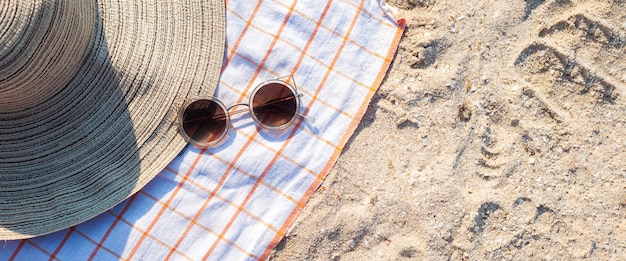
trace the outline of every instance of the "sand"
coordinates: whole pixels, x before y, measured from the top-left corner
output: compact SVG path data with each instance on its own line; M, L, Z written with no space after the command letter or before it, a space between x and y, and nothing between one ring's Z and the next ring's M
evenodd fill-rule
M309 201L282 241L272 253L270 260L580 260L626 260L626 44L626 1L511 0L394 0L388 2L398 7L406 19L407 27L388 75L372 101L359 127L325 181Z

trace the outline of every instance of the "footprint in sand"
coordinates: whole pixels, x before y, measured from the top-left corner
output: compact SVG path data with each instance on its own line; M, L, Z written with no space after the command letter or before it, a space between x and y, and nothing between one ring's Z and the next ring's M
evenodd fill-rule
M626 76L626 63L623 59L626 55L626 39L624 34L600 21L583 14L576 13L564 16L552 24L540 30L536 39L521 52L514 64L518 72L530 83L530 87L524 90L524 94L529 103L536 102L536 113L547 116L559 123L572 124L582 118L598 121L610 111L614 111L624 103L621 96L625 88Z

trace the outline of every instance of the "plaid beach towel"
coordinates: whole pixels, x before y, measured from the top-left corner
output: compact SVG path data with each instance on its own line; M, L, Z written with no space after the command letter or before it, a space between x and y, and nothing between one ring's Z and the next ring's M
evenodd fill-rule
M404 27L404 21L383 0L264 0L254 1L230 0L226 2L227 36L225 59L216 96L228 106L246 101L256 85L266 80L292 75L301 97L303 113L315 119L302 121L281 135L261 131L248 114L238 114L233 117L229 139L219 147L203 150L189 146L164 170L142 190L114 208L83 224L48 235L25 240L0 242L0 260L112 260L159 260L164 259L187 260L234 260L265 259L282 238L298 213L326 176L360 121L373 95L381 83L392 60Z

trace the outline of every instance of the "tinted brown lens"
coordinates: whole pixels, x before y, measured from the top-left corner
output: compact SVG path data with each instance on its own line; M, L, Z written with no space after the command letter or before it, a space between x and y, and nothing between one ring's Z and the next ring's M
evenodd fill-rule
M273 127L278 127L286 124L292 120L296 114L297 108L297 102L296 97L292 90L286 85L279 83L270 83L260 87L255 94L252 101L253 112L258 120L265 125Z
M213 101L204 99L190 103L183 113L183 129L187 136L194 141L200 144L207 144L214 142L220 138L227 128L227 119L224 109L217 103Z

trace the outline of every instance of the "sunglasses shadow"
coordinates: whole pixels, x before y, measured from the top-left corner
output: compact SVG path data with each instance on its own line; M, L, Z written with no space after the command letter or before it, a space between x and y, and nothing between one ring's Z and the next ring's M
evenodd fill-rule
M298 128L297 132L302 131L303 128L307 128L312 134L317 135L319 134L319 130L313 123L314 120L304 118L300 118L295 124L283 130L271 130L265 129L257 125L255 122L246 120L245 117L238 117L231 119L230 129L222 141L217 145L211 147L212 152L216 153L230 147L234 142L237 136L238 130L244 129L253 126L257 135L261 135L262 139L271 142L283 142L288 139L291 133L294 132L294 128Z
M226 135L221 142L220 142L215 146L210 147L210 148L213 153L217 153L221 151L230 147L234 142L237 135L237 131L230 129L227 133Z
M295 136L296 133L302 131L306 128L314 135L319 135L319 129L313 124L313 120L303 118L299 118L292 126L282 130L270 130L259 127L256 127L259 134L264 139L273 142L281 142L286 140L290 138L290 136Z

